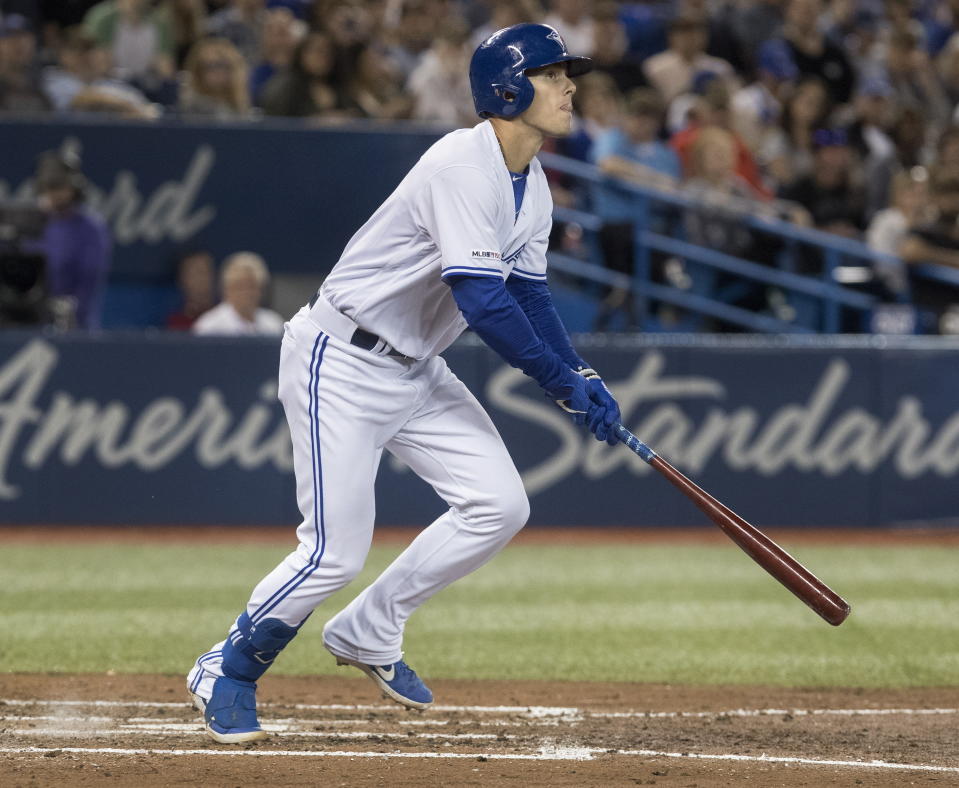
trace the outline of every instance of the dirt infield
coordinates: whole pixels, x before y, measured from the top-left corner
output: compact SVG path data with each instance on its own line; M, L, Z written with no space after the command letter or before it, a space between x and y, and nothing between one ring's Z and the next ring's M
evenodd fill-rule
M260 685L261 720L273 734L268 741L244 747L220 746L204 736L196 714L187 705L181 677L139 676L0 674L0 784L6 786L181 785L516 786L521 785L566 786L849 786L959 785L959 689L878 691L769 689L750 687L686 687L637 684L435 681L436 706L426 712L410 712L381 700L367 679L267 677Z

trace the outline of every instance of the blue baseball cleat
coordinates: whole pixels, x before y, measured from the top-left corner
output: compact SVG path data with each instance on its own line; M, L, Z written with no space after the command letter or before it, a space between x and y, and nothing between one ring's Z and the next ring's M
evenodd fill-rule
M387 665L371 665L347 659L335 654L337 665L347 665L357 667L372 679L387 697L407 707L420 710L428 708L433 703L433 696L430 690L410 667L403 660Z
M212 695L209 701L192 692L195 707L204 713L207 732L215 741L226 744L246 743L258 741L268 738L269 734L260 727L256 713L255 683L236 680L222 675L214 682Z

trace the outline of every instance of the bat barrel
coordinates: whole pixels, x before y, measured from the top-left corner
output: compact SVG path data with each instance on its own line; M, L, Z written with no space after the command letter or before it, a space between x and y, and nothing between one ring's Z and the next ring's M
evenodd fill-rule
M664 476L679 489L747 554L771 575L827 622L837 627L845 620L851 610L849 604L772 540L741 517L703 490L637 438L620 423L613 428L621 441Z

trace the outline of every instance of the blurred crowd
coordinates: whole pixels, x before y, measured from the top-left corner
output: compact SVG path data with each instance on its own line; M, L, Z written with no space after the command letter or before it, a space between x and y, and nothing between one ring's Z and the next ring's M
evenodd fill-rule
M104 113L143 119L166 117L233 121L274 116L311 118L328 124L350 119L419 120L453 127L475 124L468 79L468 61L477 44L496 29L522 21L545 21L561 32L571 52L593 56L596 70L577 81L575 134L554 144L554 150L590 162L617 178L707 196L867 243L896 259L879 267L875 288L887 300L903 299L908 290L907 262L959 263L959 0L676 0L658 3L555 0L0 0L0 113ZM717 210L683 217L689 239L731 254L763 260L756 237ZM593 195L593 207L605 221L600 241L608 266L630 271L633 215L629 201L610 193ZM664 258L657 275L675 284L685 276ZM604 314L620 308L624 294L610 291ZM666 231L671 217L654 213L645 219ZM557 180L553 192L557 203L574 199Z

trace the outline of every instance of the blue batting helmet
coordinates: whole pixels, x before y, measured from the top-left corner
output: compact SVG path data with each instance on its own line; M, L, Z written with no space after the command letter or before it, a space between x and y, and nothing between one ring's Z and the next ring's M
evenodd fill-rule
M559 33L552 27L542 24L523 23L504 28L491 35L474 51L470 66L470 83L476 112L481 118L497 117L512 118L524 112L533 101L534 89L525 71L559 63L567 63L567 73L571 78L586 73L592 69L592 59L570 55Z

